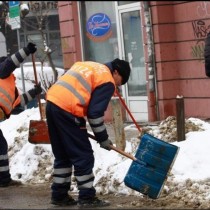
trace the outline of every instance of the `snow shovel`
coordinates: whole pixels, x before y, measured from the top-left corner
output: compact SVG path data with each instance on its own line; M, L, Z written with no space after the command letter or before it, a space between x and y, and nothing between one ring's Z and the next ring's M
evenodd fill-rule
M48 144L50 143L50 139L49 137L47 124L45 119L43 119L43 114L41 108L41 104L40 95L37 96L37 97L39 108L41 119L39 120L30 120L29 131L29 135L28 140L30 143L37 144ZM37 74L36 70L35 61L34 55L32 53L32 58L34 74L35 78L35 83L38 84Z
M110 148L127 157L133 160L124 179L124 182L126 186L143 194L146 195L150 198L155 199L159 198L164 186L164 184L167 179L167 177L171 170L177 156L179 149L179 147L168 143L154 137L148 134L144 134L141 138L141 141L136 153L135 157L111 145ZM96 141L95 136L94 136L88 133L88 136Z
M127 111L137 128L142 136L138 137L142 139L136 153L135 158L139 161L133 161L124 179L125 185L148 196L149 197L155 199L159 197L162 191L164 184L177 156L179 149L177 146L168 143L164 141L154 137L149 134L142 134L142 130L137 123L131 113L118 91L115 91L124 107Z

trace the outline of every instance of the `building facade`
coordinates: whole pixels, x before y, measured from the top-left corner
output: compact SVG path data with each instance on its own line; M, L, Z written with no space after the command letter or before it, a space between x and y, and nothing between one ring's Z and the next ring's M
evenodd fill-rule
M210 13L210 3L205 1L117 1L119 2L111 1L58 1L58 7L64 67L66 70L75 62L79 60L92 60L104 63L109 61L117 57L124 59L130 62L132 69L132 73L128 83L122 87L121 92L132 114L137 121L149 121L162 120L171 115L176 116L176 101L179 96L184 97L184 109L186 117L191 117L208 118L210 115L210 109L208 109L210 102L210 82L205 74L203 54L204 46L204 41L209 31Z
M82 60L89 60L104 63L111 61L116 58L120 58L129 61L132 68L132 72L128 84L122 87L121 92L135 119L139 121L148 121L148 110L147 81L146 77L143 42L142 23L141 12L140 14L141 7L140 2L132 1L112 2L104 1L73 1L71 2L58 2L58 7L60 23L62 44L64 62L64 66L67 70L75 61Z
M36 52L37 60L44 61L43 47L41 47L42 38L45 38L48 46L53 50L52 56L55 66L67 69L69 69L74 62L81 60L91 60L103 63L109 62L117 57L129 61L132 68L132 72L128 83L121 88L121 92L129 109L134 117L138 121L151 121L162 120L171 115L176 116L176 102L178 96L183 96L184 100L184 111L186 117L190 117L209 118L210 112L208 108L210 104L210 83L205 74L203 54L205 39L210 29L209 25L210 21L210 2L206 1L57 1L28 1L30 12L25 18L21 19L21 28L13 31L5 21L6 10L1 7L1 15L0 19L1 25L0 41L1 45L7 47L2 47L1 55L9 55L17 51L19 47L23 47L30 41L35 42L39 47L38 54ZM44 21L40 31L39 22L40 12L43 12ZM127 120L131 121L130 117L126 116ZM112 112L109 106L108 113ZM27 61L31 61L29 56Z

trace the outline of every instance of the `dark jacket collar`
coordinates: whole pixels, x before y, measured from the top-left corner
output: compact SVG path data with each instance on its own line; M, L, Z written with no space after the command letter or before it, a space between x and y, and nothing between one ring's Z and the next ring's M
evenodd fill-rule
M108 62L103 65L105 65L109 68L112 74L113 74L114 70L112 66L111 62Z

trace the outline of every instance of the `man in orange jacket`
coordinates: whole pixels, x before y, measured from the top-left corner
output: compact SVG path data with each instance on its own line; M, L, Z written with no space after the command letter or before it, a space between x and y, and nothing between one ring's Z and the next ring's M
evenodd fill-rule
M57 205L75 205L76 203L81 207L97 207L109 205L109 202L101 200L96 197L96 191L93 186L94 178L93 170L94 164L94 157L92 148L88 136L85 117L86 117L98 142L102 148L109 150L112 143L109 139L103 118L109 102L115 91L116 87L123 85L128 81L130 74L130 67L128 61L117 59L105 64L90 61L80 62L76 62L64 75L60 77L56 83L51 86L47 93L46 115L52 149L55 158L54 163L54 168L51 199L51 203ZM70 189L73 166L74 168L74 175L76 179L79 192L77 203L68 193Z
M15 77L13 72L24 60L28 56L32 53L36 53L36 45L32 43L28 43L27 47L22 48L17 52L11 56L7 57L1 57L0 60L0 122L1 122L9 118L12 113L17 107L21 106L23 107L37 95L41 93L42 91L40 84L37 85L33 88L27 92L20 95L16 86L15 81ZM1 130L0 131L0 187L7 187L13 185L18 185L22 183L17 181L11 179L9 168L8 151L8 145L6 140Z

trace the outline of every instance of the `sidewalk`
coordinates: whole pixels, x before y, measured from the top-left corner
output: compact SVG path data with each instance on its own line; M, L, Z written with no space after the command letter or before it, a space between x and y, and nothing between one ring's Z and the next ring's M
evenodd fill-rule
M51 192L50 185L49 183L47 184L26 185L18 186L13 186L5 188L0 188L0 209L5 209L3 210L10 209L78 209L80 208L75 205L76 206L57 206L50 204L50 200ZM112 194L108 195L99 195L98 197L102 199L109 200L111 204L110 206L101 208L99 209L120 209L124 208L129 209L134 208L131 204L133 201L138 199L133 196L116 196ZM72 193L72 198L73 196L76 200L77 199L77 195ZM138 208L140 207L135 207ZM96 209L98 208L93 208Z

